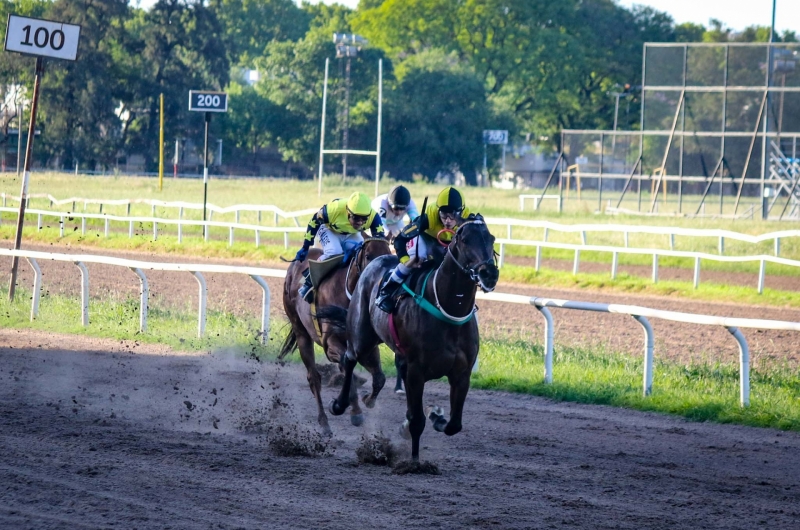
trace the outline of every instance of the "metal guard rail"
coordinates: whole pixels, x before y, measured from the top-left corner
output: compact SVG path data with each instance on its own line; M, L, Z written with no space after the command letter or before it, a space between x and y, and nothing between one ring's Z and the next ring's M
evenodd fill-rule
M583 302L533 297L503 293L478 293L476 298L488 301L532 305L540 311L545 319L545 337L544 341L545 359L544 382L550 384L553 379L553 357L554 331L553 319L548 307L625 314L633 316L642 326L645 332L643 393L646 397L652 393L654 334L647 317L703 325L717 325L725 327L738 342L740 354L740 405L749 406L750 382L749 350L746 340L738 328L750 328L800 331L800 323L768 320L720 317L659 310L637 306ZM262 322L261 337L262 344L266 343L269 331L270 289L261 276L285 278L286 270L254 267L200 264L160 263L92 255L76 255L5 249L0 249L0 255L26 257L34 270L34 280L31 315L31 321L37 316L41 290L41 270L36 259L63 261L75 263L81 271L82 324L88 326L89 290L89 275L84 263L98 263L126 267L132 270L140 280L140 331L146 332L147 320L148 286L144 270L157 270L189 272L195 276L199 284L198 337L205 333L205 322L207 290L202 272L247 274L259 284L263 293L261 318Z

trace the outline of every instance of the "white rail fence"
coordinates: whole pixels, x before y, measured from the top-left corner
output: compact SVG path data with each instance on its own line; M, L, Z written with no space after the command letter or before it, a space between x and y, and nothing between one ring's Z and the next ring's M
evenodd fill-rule
M63 238L65 230L65 221L75 218L81 219L81 234L86 235L88 219L102 220L104 224L104 236L109 237L111 222L128 225L128 237L133 238L135 225L139 223L152 224L153 241L158 239L159 225L170 225L177 226L177 233L178 243L182 243L183 237L183 227L188 226L211 227L227 228L229 233L228 240L229 246L233 245L235 238L235 230L254 232L255 247L260 246L260 233L283 233L284 248L289 248L289 234L294 233L301 234L305 233L306 228L294 227L267 227L259 225L211 221L160 218L152 217L129 217L104 214L79 213L73 212L68 213L34 209L27 209L26 214L37 216L37 228L40 232L44 226L44 219L48 217L58 219L59 227L59 235ZM15 212L14 208L0 208L0 212ZM210 230L204 230L204 239L208 242Z
M199 203L191 203L179 201L164 201L152 199L93 199L74 197L63 199L58 199L49 194L29 194L26 206L30 206L30 199L46 199L50 201L51 206L60 206L66 204L72 204L72 210L67 213L75 214L77 204L83 203L84 213L89 204L99 205L99 213L103 213L104 206L126 206L126 214L130 215L131 205L136 204L150 205L153 218L157 207L177 209L179 220L183 217L184 210L203 210L203 205ZM235 216L235 223L239 222L240 213L250 211L258 213L258 221L261 222L262 213L269 212L273 213L275 226L277 226L279 217L292 220L297 227L302 226L297 218L310 216L318 210L317 208L294 211L285 211L275 205L258 205L242 204L225 207L221 207L210 203L205 206L209 212L209 220L216 213L221 214L234 212ZM7 207L8 198L19 203L20 197L0 193L3 208Z
M694 260L693 275L693 285L695 289L699 287L700 281L701 260L705 260L721 262L759 262L759 270L756 289L762 295L765 286L766 264L772 263L796 267L800 267L800 261L766 255L746 256L723 256L705 253L686 251L675 251L641 248L625 248L605 246L581 245L562 243L549 243L538 241L533 241L502 239L497 239L495 243L500 245L498 264L502 267L505 257L505 245L530 246L536 247L535 270L539 272L541 263L541 248L548 248L574 251L573 266L573 274L578 275L580 268L580 259L581 251L602 252L612 253L611 278L616 279L618 271L619 254L646 255L652 255L652 282L657 284L659 275L659 256L667 256L685 258L690 258Z
M623 314L631 315L643 327L645 335L643 390L645 396L652 394L653 378L653 353L655 341L653 329L647 318L657 318L693 324L723 326L730 332L738 343L740 354L740 406L748 406L750 397L750 371L749 348L746 340L738 328L766 329L800 331L800 323L780 321L719 317L659 310L636 306L593 303L532 297L505 293L477 293L478 299L496 302L533 305L541 312L545 319L544 350L544 381L549 384L553 382L553 353L555 329L549 307ZM140 332L146 332L149 290L145 270L154 270L187 272L194 275L199 285L198 333L201 338L205 332L207 289L203 273L247 274L262 288L261 331L261 342L266 343L269 331L270 289L262 277L285 278L286 270L251 267L197 264L158 263L93 255L62 254L20 250L0 249L0 255L24 257L29 261L34 271L34 279L31 312L31 321L38 315L42 282L41 270L37 260L54 260L74 263L81 271L81 289L82 325L89 326L89 275L85 263L96 263L126 267L136 274L140 282Z
M27 259L34 271L34 278L31 311L31 321L38 317L42 279L41 269L37 260L73 262L81 272L81 319L84 326L89 325L89 274L85 263L93 263L118 266L128 268L139 277L140 285L140 332L146 332L148 308L149 288L145 271L154 270L192 273L197 281L199 288L198 337L202 337L206 330L207 285L203 273L247 274L262 288L261 333L261 343L266 343L269 327L270 290L262 276L284 278L286 273L282 270L252 267L200 264L185 264L149 262L96 255L82 255L6 249L0 249L0 255L22 257Z

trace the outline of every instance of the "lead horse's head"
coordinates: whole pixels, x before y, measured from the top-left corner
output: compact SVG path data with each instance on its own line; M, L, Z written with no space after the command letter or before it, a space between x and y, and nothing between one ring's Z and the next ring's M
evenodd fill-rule
M495 237L490 233L482 216L478 214L469 217L460 225L448 246L448 250L459 267L465 273L485 292L493 292L499 278L499 270L497 266L494 248Z

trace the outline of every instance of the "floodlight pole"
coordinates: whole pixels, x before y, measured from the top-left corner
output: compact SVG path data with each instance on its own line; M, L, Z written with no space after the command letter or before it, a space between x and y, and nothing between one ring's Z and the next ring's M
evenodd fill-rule
M379 195L380 168L381 138L382 116L382 77L383 73L382 64L382 59L379 59L379 74L378 97L378 112L377 131L376 154L376 165L375 188L375 196Z
M25 164L22 178L19 209L14 247L14 250L20 250L24 221L24 217L26 206L31 164L32 164L32 148L34 140L37 109L39 96L40 84L44 69L44 58L38 55L36 59L34 86L29 128L26 149ZM12 266L9 289L9 301L13 301L15 293L15 288L18 269L19 257L15 255L12 259Z
M321 197L323 173L324 153L325 130L326 112L327 90L329 66L329 58L326 58L325 63L325 68L323 90L323 99L321 123L320 144L319 166L318 171L318 196Z
M770 89L772 84L772 71L774 66L773 62L774 60L773 47L775 32L775 26L776 0L773 0L772 19L770 38L768 46L766 76L766 111L763 117L762 156L762 160L760 190L760 196L762 199L762 205L766 205L766 201L764 201L767 169L767 165L769 161L768 146L769 118L771 107L770 101L771 99ZM762 206L762 220L768 219L768 208Z
M350 87L351 57L348 55L345 68L345 100L344 119L343 142L343 149L344 151L342 160L343 168L343 178L346 178L347 174L347 154L348 144L349 122L350 89Z
M208 179L208 144L209 126L211 119L211 112L205 112L205 121L204 144L204 164L203 177L204 187L203 210L203 221L206 221L207 215L207 201ZM208 229L204 223L203 228L203 234L206 238Z

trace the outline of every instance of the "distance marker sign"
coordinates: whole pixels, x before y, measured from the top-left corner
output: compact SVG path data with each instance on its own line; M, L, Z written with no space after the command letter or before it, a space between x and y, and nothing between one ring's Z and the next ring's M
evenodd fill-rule
M223 92L202 91L190 90L189 95L189 111L212 112L227 112L227 94Z
M9 14L6 33L5 50L31 55L75 61L77 56L81 26L39 19L23 17Z

